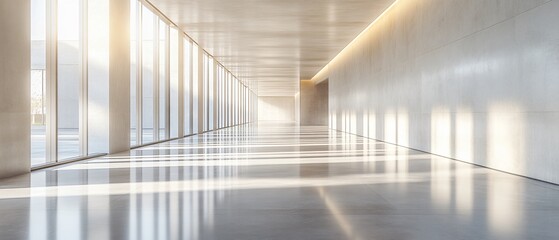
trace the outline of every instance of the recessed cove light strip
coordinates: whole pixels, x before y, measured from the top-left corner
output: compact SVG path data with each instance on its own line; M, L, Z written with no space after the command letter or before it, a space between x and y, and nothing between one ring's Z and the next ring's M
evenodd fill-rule
M327 71L328 73L329 66L335 62L337 58L338 58L351 46L360 38L367 32L385 15L401 1L402 0L396 0L387 8L371 23L362 31L348 44L332 59L316 74L314 76L311 80L316 84L326 79L327 77L322 75L324 75Z

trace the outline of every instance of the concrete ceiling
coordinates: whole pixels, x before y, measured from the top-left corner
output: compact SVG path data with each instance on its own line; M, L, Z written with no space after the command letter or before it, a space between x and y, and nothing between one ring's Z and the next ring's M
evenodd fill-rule
M319 71L363 30L396 0L151 0L150 2L184 30L197 42L235 75L245 82L261 96L294 96L299 90L299 81L311 78Z

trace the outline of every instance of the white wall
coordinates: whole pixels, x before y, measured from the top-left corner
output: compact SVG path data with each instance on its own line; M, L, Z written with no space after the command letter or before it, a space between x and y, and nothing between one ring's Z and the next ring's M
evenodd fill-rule
M258 97L258 121L295 121L295 97Z
M16 175L30 171L30 122L31 118L30 101L30 71L31 67L30 50L30 4L29 0L23 0L19 1L0 1L0 122L0 178Z
M328 126L328 81L323 81L315 85L313 81L308 80L300 81L300 111L301 115L300 120L300 126Z
M330 78L330 123L333 128L362 135L509 172L556 183L559 183L559 52L559 0L511 0L507 1L489 0L400 0L391 10L331 64L322 78Z

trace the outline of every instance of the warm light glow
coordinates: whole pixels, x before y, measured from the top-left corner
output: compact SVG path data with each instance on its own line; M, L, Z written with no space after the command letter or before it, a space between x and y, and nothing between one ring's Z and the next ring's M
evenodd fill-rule
M402 108L398 110L397 119L397 141L398 145L408 147L409 145L409 115L406 108Z
M388 159L384 162L385 168L384 170L388 178L393 180L397 179L397 158L393 158L395 159ZM397 156L397 146L388 144L385 146L386 150L386 154L389 155L393 156Z
M369 111L368 116L368 137L371 138L377 139L376 124L376 115L374 111Z
M505 171L513 172L519 174L525 173L524 144L523 139L525 139L524 130L524 120L520 108L515 104L499 103L501 104L492 104L488 109L487 145L488 147L488 166L494 168Z
M341 55L351 47L367 32L385 15L399 2L399 0L395 0L388 8L371 23L356 37L345 47L327 64L316 74L315 75L311 80L316 84L325 79L327 78L325 77L320 77L324 74L329 71L329 69L330 65L334 63Z
M431 152L435 154L441 155L447 157L451 157L451 136L452 132L451 125L451 117L448 108L440 107L433 109L431 115Z
M432 156L431 167L431 194L433 202L434 207L441 210L446 212L450 207L451 202L452 186L451 182L452 178L451 167L451 161L452 160L436 156Z
M341 131L346 132L348 132L346 126L346 111L344 110L342 110L341 117Z
M224 148L222 149L233 148L237 149L246 148L260 148L279 147L283 147L306 146L324 146L333 145L328 143L324 143L308 144L302 143L300 144L275 144L241 145L211 145L207 146L175 147L166 147L162 146L152 147L145 147L141 149L141 151L162 150L169 149L178 150L180 149L185 150L189 149L193 150L198 149L205 149Z
M349 133L353 134L357 134L357 115L355 111L356 110L351 110L349 116L349 125L348 129L350 130Z
M330 117L330 122L329 122L331 130L332 129L337 129L337 116L335 112L331 112Z
M517 232L522 225L523 227L524 213L519 209L526 209L523 205L524 201L520 199L522 195L525 196L523 185L518 183L516 177L515 179L501 176L489 175L488 183L490 183L488 187L488 200L487 204L488 214L488 220L490 227L501 235L508 236L509 239L516 237L515 232Z
M135 193L140 194L171 193L189 191L198 191L205 192L232 189L238 190L249 189L263 189L296 188L330 186L362 185L381 184L386 184L393 183L395 179L390 179L384 174L370 174L354 174L330 177L301 179L297 178L259 178L255 179L237 178L228 178L196 179L176 181L149 181L125 183L96 184L78 185L45 186L26 188L28 187L5 189L0 189L0 199L30 198L43 197L51 197L92 196L99 196L118 195ZM406 183L421 182L420 178L413 179L399 180L398 182Z
M352 224L345 218L345 214L342 211L338 205L327 193L322 186L317 189L320 195L326 206L338 224L338 225L343 231L347 238L348 239L353 239L357 240L362 238L356 236L355 232L352 227Z
M295 165L314 164L327 163L331 164L338 163L356 163L364 161L364 156L370 156L368 162L373 161L387 161L394 162L403 159L398 155L375 156L375 152L371 152L366 155L354 151L353 156L332 154L331 153L314 157L306 156L302 158L293 157L289 159L281 158L281 155L271 156L264 161L262 157L249 160L244 160L228 161L235 160L235 156L228 156L227 158L212 160L213 159L201 160L165 159L156 158L139 160L131 159L127 162L109 163L98 163L78 164L66 166L58 169L58 171L73 170L93 170L110 169L147 168L183 167L219 167L242 166L266 166L289 165ZM429 155L414 155L410 157L406 157L406 160L412 160L425 159Z
M386 110L384 117L384 139L385 141L390 143L397 144L397 118L396 113L392 110Z
M397 152L397 157L398 177L400 179L407 179L409 176L409 163L411 157L412 159L416 158L412 154L410 158L410 151L408 148L398 147Z
M456 181L455 185L456 193L456 206L459 213L469 218L472 213L474 201L474 195L473 191L474 187L473 183L474 181L474 166L470 164L457 163L455 166L456 167L455 176Z
M474 162L474 125L473 114L470 109L460 109L456 114L456 119L455 142L455 157L461 161Z
M368 133L369 135L368 127L369 129L368 123L369 125L368 116L368 112L367 110L363 110L362 113L362 136L367 138L369 137Z

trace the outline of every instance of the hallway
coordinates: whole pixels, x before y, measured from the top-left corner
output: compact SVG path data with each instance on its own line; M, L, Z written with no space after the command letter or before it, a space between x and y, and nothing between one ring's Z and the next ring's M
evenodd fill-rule
M113 155L39 171L0 182L0 239L370 239L557 239L559 222L559 187L553 185L484 168L319 127L299 127L289 123L261 123L224 129L196 136L136 149L127 154Z

